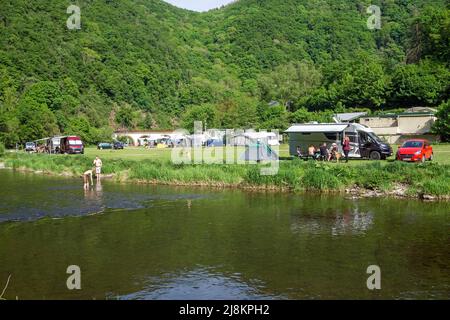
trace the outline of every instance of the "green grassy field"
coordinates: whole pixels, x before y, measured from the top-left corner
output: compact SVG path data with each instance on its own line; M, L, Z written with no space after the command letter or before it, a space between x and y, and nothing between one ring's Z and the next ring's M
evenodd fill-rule
M170 161L172 149L147 149L140 147L128 147L122 150L99 150L94 147L86 147L85 150L85 155L94 158L98 156L102 159L106 160L111 159L136 160L141 160L148 159L153 160Z
M170 161L171 157L172 149L147 149L140 147L129 147L122 150L99 150L93 147L89 147L85 149L85 155L91 157L99 156L103 159L143 160L145 159L165 161ZM450 144L439 144L433 146L434 150L434 162L441 164L450 164ZM284 144L279 147L280 157L288 157L289 155L288 144ZM361 160L352 160L348 164L340 163L337 165L359 165L377 161ZM236 154L240 155L244 150L244 148L240 147L236 149ZM395 154L399 146L393 146L394 154ZM394 159L394 155L387 160L392 162ZM219 151L223 149L217 146L216 150Z

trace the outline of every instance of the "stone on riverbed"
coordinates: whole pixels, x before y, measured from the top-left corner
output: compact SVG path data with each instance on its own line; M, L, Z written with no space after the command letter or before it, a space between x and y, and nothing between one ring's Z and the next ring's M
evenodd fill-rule
M436 200L436 197L431 195L424 194L422 197L423 200L432 201Z

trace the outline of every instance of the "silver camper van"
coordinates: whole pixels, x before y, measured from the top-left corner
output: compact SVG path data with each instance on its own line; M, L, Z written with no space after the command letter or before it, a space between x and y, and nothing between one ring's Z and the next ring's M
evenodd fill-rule
M47 138L47 149L48 153L53 154L59 154L60 152L60 146L61 138L63 137L58 136L58 137Z
M286 132L289 137L289 148L291 156L297 156L297 147L300 147L301 152L307 155L307 150L310 145L317 147L326 142L328 149L334 143L336 143L340 152L342 152L342 143L345 136L349 136L350 140L351 150L349 154L349 158L362 158L376 160L385 159L393 154L390 145L380 139L371 129L360 124L352 123L330 123L328 124L297 124L290 127Z

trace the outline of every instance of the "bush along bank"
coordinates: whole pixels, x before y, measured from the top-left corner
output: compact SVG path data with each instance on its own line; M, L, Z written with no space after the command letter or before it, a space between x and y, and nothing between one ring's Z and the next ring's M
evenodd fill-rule
M189 165L185 164L177 165L166 161L144 160L137 161L133 160L110 159L104 162L103 171L105 176L123 182L181 185L194 185L288 191L300 192L304 191L319 192L337 192L349 194L353 197L392 196L433 200L437 199L446 200L450 199L450 166L436 163L413 164L398 162L370 162L353 165L316 162L305 162L297 160L287 161L281 161L277 175L261 175L261 165L243 165L207 164ZM7 167L20 170L67 176L80 176L86 170L92 167L92 159L85 156L58 156L33 154L31 155L18 153L4 156L3 161Z

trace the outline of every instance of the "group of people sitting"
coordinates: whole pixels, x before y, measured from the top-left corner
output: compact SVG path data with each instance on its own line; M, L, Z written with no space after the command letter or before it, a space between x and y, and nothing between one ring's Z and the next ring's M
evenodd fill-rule
M332 143L331 147L328 149L327 145L328 144L324 143L317 147L313 146L315 145L310 145L307 150L307 154L306 155L302 153L300 146L297 146L297 154L299 158L318 160L325 161L335 161L339 162L343 155L339 151L337 143ZM342 143L342 148L346 162L348 162L348 156L350 149L350 142L347 136Z

